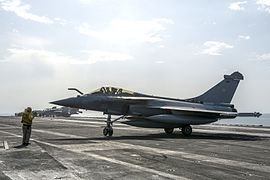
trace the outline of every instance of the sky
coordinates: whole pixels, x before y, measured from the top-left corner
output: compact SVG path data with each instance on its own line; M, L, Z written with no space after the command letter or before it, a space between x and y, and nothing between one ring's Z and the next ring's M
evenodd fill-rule
M199 95L223 79L223 75L238 71L242 73L245 79L240 84L232 102L240 112L270 112L270 0L233 1L199 0L85 0L45 0L0 0L0 114L11 113L22 111L25 107L30 106L37 110L52 106L48 102L76 95L75 91L67 91L67 87L76 87L86 93L105 85L115 86L142 93L185 99Z

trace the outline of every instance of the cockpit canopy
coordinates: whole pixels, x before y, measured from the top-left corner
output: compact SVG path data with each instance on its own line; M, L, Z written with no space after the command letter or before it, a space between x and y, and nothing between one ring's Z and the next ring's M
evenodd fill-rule
M127 90L121 88L111 87L107 86L109 87L102 87L96 90L89 94L98 94L111 95L126 96L133 96L137 93Z

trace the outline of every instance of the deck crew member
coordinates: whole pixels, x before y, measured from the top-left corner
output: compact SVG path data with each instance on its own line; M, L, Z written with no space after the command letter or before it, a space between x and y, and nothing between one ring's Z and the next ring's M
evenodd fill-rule
M32 122L34 118L32 113L32 109L31 107L27 107L23 113L21 123L24 125L22 126L23 136L22 145L24 146L28 146L30 144L29 141L31 134Z

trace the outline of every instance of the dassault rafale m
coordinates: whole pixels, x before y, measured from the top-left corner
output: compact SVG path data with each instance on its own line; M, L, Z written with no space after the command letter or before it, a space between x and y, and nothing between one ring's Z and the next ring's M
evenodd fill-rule
M239 72L235 72L230 75L224 75L224 79L207 91L201 95L193 98L185 99L179 99L149 95L130 91L121 88L109 87L102 87L88 94L84 94L79 90L75 88L69 88L69 90L74 90L81 94L75 97L68 98L51 102L53 104L75 108L98 111L100 111L107 115L106 125L103 131L104 136L113 136L113 123L121 119L121 123L127 124L132 126L148 128L163 128L167 134L172 134L175 128L181 129L183 135L189 135L192 133L192 129L191 125L196 125L212 123L220 119L235 118L238 116L253 116L258 117L262 114L256 112L252 113L238 113L231 101L240 81L244 79L243 75ZM111 115L118 115L119 117L115 119L111 119Z
M57 108L55 106L51 108L47 108L43 110L33 110L32 112L34 117L69 117L74 114L77 114L82 113L78 108L62 107ZM18 112L20 113L15 113L15 116L22 116L23 112Z
M62 107L58 107L60 108L53 106L55 107L49 108L47 108L41 111L33 111L33 114L40 117L69 117L74 114L77 114L82 113L78 108Z

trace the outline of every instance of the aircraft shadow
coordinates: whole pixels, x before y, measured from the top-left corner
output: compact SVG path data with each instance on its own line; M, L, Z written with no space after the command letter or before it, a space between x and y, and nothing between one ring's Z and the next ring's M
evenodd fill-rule
M247 135L231 134L227 134L219 133L215 134L211 133L212 134L202 133L194 133L190 136L184 136L180 134L175 133L175 134L168 135L164 133L157 133L157 134L137 135L114 136L110 137L98 136L100 137L82 138L65 138L49 139L47 140L58 141L71 141L75 140L79 141L83 141L100 140L98 141L107 140L113 141L116 140L147 140L158 141L174 139L196 139L201 140L199 139L210 140L224 140L245 141L259 141L265 139L264 137Z

